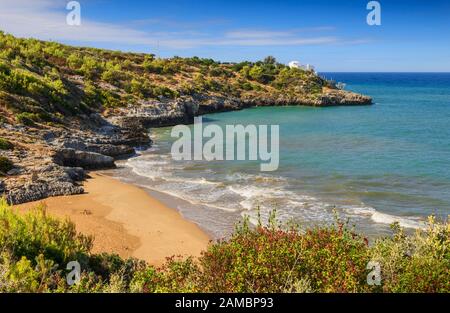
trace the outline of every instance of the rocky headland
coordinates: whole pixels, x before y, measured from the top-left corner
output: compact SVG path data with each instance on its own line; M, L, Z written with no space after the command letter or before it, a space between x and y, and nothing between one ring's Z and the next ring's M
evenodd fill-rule
M3 53L0 62L0 195L4 195L9 203L18 204L54 196L84 193L83 184L89 170L114 168L116 159L134 155L136 147L149 147L151 143L149 128L192 123L195 116L211 113L239 110L257 106L275 106L302 105L319 107L342 105L367 105L373 103L370 97L338 89L331 83L314 73L290 68L270 60L253 63L227 64L196 58L155 59L152 55L123 53L96 49L78 48L28 39L19 39L0 33L0 41Z

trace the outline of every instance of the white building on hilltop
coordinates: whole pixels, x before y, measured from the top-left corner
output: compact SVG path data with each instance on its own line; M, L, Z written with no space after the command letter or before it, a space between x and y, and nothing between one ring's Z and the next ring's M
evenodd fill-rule
M308 71L312 71L315 72L315 67L312 65L308 64L304 66L304 69Z
M315 72L315 68L314 66L309 64L303 65L298 61L292 61L288 63L288 66L291 68L303 69L302 70Z
M299 61L292 61L288 63L288 66L291 68L301 68L301 65Z

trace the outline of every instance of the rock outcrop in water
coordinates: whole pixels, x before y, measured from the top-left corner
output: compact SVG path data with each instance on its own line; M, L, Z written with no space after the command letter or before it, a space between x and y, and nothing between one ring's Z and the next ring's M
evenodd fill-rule
M213 113L241 110L246 108L262 106L279 106L300 105L322 107L345 105L369 105L373 103L370 97L351 92L339 90L329 90L319 99L310 99L299 97L272 97L244 99L232 97L227 97L198 95L181 97L175 100L168 99L159 101L149 101L136 108L132 106L117 110L114 116L109 119L114 124L121 127L127 127L139 125L146 128L155 127L169 126L192 123L195 116Z

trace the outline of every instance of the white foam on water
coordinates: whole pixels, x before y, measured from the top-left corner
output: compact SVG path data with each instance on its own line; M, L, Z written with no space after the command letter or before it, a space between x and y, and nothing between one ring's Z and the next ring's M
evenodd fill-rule
M390 224L395 223L393 222L398 222L400 226L405 228L420 229L425 229L426 227L426 223L415 218L411 217L401 217L382 213L378 212L375 212L371 217L372 220L377 223Z
M168 176L170 175L169 171L166 170L162 168L152 167L149 170L147 167L148 163L149 162L144 160L140 161L134 161L132 162L130 161L125 164L130 167L132 170L132 172L140 176L142 176L148 178L152 180L155 180L161 177Z
M203 202L195 200L191 197L187 196L187 194L179 192L175 192L168 190L164 188L159 188L158 186L143 184L137 184L137 186L157 191L182 200L190 203L193 205L205 205ZM238 210L227 207L220 206L212 204L207 204L208 207L228 212L237 212Z
M357 215L370 216L377 212L376 211L374 208L366 206L347 206L345 209L346 212L353 215Z
M407 228L418 229L422 229L426 228L426 223L418 217L402 217L380 212L373 208L369 207L363 207L349 207L345 208L346 212L352 215L357 215L369 217L373 222L383 224L387 224L389 225L397 221L401 227Z
M189 184L201 185L218 186L222 186L223 184L219 182L216 182L210 181L203 177L196 179L189 178L189 179L178 177L170 176L172 177L168 177L164 178L166 181L171 182L177 182Z
M197 170L203 175L217 178L223 181L212 181L205 177L194 178L190 177L184 177L174 173L178 170L182 171L185 165L171 161L171 154L158 154L144 152L126 162L126 166L130 167L135 174L150 179L152 184L141 186L152 189L189 202L195 205L201 205L227 212L237 212L242 211L241 216L249 216L250 223L257 223L257 217L258 211L263 221L268 219L271 211L277 209L277 218L283 221L294 218L305 221L318 222L333 222L333 217L332 211L333 205L311 196L298 193L289 189L289 182L287 178L263 174L259 175L237 172L231 174L214 176L214 172L210 169ZM425 223L419 218L411 217L401 217L379 212L370 206L362 205L347 205L337 206L338 211L342 211L351 216L361 219L368 219L374 223L385 224L391 224L397 221L402 227L418 229L425 227Z
M283 183L287 182L287 179L283 177L278 176L260 175L249 174L240 172L234 172L236 173L228 174L224 177L227 181L236 182L248 182L271 183Z

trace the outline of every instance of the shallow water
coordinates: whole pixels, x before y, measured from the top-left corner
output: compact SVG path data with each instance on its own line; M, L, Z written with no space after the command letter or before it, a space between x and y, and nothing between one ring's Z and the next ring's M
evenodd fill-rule
M181 212L217 237L230 233L236 220L246 213L255 221L258 211L265 220L270 211L276 208L278 217L285 220L292 219L304 225L333 222L334 207L342 217L349 217L356 226L370 235L380 235L388 232L390 222L399 221L401 225L412 229L422 227L427 215L434 214L444 217L450 213L450 74L336 73L323 73L322 75L348 84L346 89L363 93L374 97L374 106L317 108L303 107L254 108L241 111L207 115L203 121L205 125L212 123L222 126L229 124L280 124L280 166L276 172L260 172L259 161L173 161L170 152L171 144L175 139L170 137L171 127L151 130L156 145L148 151L141 152L139 156L128 160L125 164L134 173L125 175L140 184L185 200L177 207Z

